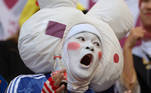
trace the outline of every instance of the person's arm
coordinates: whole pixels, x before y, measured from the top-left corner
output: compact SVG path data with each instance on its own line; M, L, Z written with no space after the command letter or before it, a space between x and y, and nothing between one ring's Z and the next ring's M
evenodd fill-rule
M137 80L136 74L133 63L132 48L131 48L126 45L126 46L123 47L124 62L124 70L123 68L122 78L126 88L130 90L131 90L135 87Z
M142 37L143 39L144 33L145 32L142 27L138 27L133 29L132 29L125 43L123 48L124 62L124 67L122 75L122 80L124 84L125 87L129 90L133 91L137 85L137 78L133 62L132 49L135 45L137 41L141 39Z

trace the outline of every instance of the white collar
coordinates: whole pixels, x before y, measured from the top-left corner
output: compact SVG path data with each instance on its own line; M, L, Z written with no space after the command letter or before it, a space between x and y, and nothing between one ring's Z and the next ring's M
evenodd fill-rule
M149 60L144 52L142 48L142 45L138 46L137 46L132 49L132 53L137 56L143 58L145 58L146 61L150 61Z

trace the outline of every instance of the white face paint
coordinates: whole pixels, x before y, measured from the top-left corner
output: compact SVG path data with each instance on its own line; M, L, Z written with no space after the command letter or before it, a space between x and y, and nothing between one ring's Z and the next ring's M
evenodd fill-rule
M101 59L102 55L101 47L101 43L97 36L94 34L87 32L82 32L84 33L80 33L73 36L68 40L67 45L67 52L69 57L69 61L68 66L70 67L68 67L73 76L80 79L85 79L83 80L89 79L92 75Z

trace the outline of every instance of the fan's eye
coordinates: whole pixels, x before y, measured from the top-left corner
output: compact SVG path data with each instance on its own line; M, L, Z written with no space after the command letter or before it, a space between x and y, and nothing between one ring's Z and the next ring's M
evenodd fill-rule
M94 42L93 44L98 47L101 45L97 42Z
M79 39L81 41L85 41L85 38L83 37L79 37L76 39Z

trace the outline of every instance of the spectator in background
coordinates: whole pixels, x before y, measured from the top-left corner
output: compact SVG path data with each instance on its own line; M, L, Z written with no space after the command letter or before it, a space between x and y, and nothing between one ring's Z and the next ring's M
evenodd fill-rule
M40 10L37 0L28 0L20 16L19 23L20 28L28 18L29 19L34 13L35 13L39 10Z
M0 41L0 74L5 78L8 83L14 78L19 75L22 74L32 74L33 72L27 68L20 57L17 45L18 44L18 40L19 32L18 30L16 33L5 41ZM19 22L20 28L24 22L32 15L39 10L39 6L36 5L36 0L28 0L28 1L23 10L20 17Z
M151 93L151 0L140 0L139 6L140 10L140 14L141 26L136 28L132 29L125 43L123 48L124 54L124 68L122 76L123 81L127 89L131 90L133 92L131 93L136 93L136 86L138 89L138 84L139 83L141 91L140 93ZM141 40L141 45L134 47L135 46L137 41ZM138 81L138 83L136 82Z
M16 33L16 34L7 40L5 41L0 41L0 74L5 78L8 83L15 77L21 74L25 74L34 73L28 69L22 61L21 57L20 59L18 48L17 45L18 37L18 33Z

